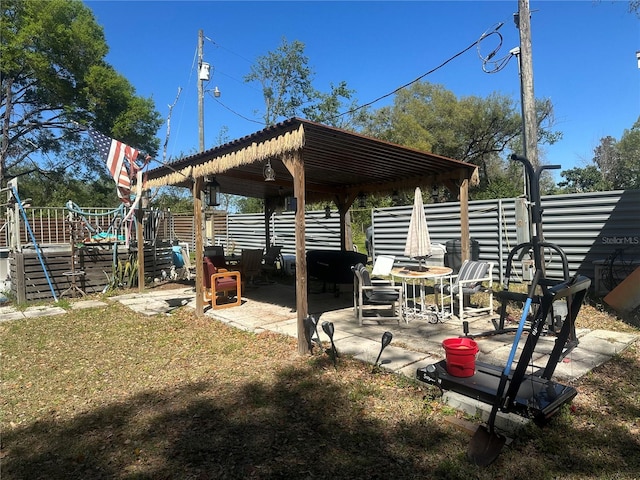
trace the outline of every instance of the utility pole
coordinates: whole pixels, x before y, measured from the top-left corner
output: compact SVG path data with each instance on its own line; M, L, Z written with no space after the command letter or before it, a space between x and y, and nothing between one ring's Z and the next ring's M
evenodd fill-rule
M204 255L203 234L203 210L202 193L204 184L204 180L201 176L193 179L194 224L200 228L196 232L195 244L196 282L195 288L196 294L196 316L201 317L204 315L204 276L203 259ZM198 102L199 124L199 142L200 152L204 152L204 96L203 79L201 73L202 66L204 37L203 30L199 30L198 39Z
M533 73L531 29L531 14L529 6L529 0L518 0L518 12L516 25L519 30L520 42L520 54L519 59L521 87L521 98L523 119L524 155L529 161L537 175L539 164L537 142L538 138L537 119L535 104ZM530 235L537 237L539 241L544 241L542 230L538 231L536 222L531 217L531 209L529 209L529 229ZM525 191L530 202L532 199L532 192L527 187L527 176L525 172ZM541 273L544 277L545 267L543 262ZM539 255L544 255L543 247L540 247ZM532 182L540 179L531 179ZM535 206L540 209L540 205Z
M539 167L537 141L538 137L533 78L532 50L530 16L529 0L518 0L519 7L516 19L516 25L519 30L520 40L520 50L519 59L521 90L521 99L523 120L524 154L535 168Z
M205 178L199 177L193 179L194 217L194 225L200 225L200 234L196 236L195 246L196 256L196 316L202 316L204 307L203 292L204 269L203 268L204 245L203 238L206 233L206 217L203 213L203 203L202 198L205 185ZM210 80L210 65L203 61L203 51L204 37L203 30L199 30L198 37L198 82L199 150L201 153L205 150L204 127L204 82ZM216 98L220 96L220 92L217 86L213 93Z
M198 105L199 123L199 142L200 152L203 152L205 147L204 138L204 95L203 76L201 75L203 60L203 49L204 37L203 30L199 30L198 41Z

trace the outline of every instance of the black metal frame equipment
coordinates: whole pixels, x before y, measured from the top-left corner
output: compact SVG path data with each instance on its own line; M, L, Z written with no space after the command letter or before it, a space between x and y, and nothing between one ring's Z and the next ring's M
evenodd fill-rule
M577 392L573 387L562 385L551 380L556 367L562 356L573 325L591 282L587 277L579 276L548 289L542 297L541 307L537 311L516 367L508 382L505 395L501 399L497 394L502 368L481 362L476 362L476 373L469 377L456 377L447 373L445 360L416 369L417 380L430 384L434 384L443 390L450 390L489 404L500 402L499 409L504 412L513 412L533 419L537 424L542 425L564 404L574 398ZM552 307L553 302L565 298L570 298L569 312L555 341L553 349L544 368L529 374L525 373L529 366L546 318Z
M558 364L578 343L575 333L575 322L591 282L589 278L577 275L570 278L566 256L559 247L544 241L542 231L542 209L540 205L539 180L541 172L546 168L560 168L556 166L540 167L536 172L526 158L513 155L512 160L520 161L524 165L529 187L531 218L536 228L529 242L521 243L510 252L507 264L506 286L501 296L502 304L500 322L494 331L469 335L467 322L463 326L465 336L472 338L511 332L516 329L504 328L507 301L521 301L525 304L510 356L504 368L482 362L475 362L475 373L467 377L458 377L448 373L445 360L418 368L415 375L419 381L436 386L442 390L449 390L491 405L492 411L488 423L489 429L479 429L480 433L474 436L470 450L477 450L479 444L481 453L474 451L470 456L478 464L485 465L493 459L494 455L486 455L492 450L496 457L505 438L493 433L496 411L512 412L534 420L536 424L542 425L564 405L577 395L576 389L553 381L552 377ZM509 292L508 281L514 256L531 253L534 259L535 273L527 294ZM545 366L533 364L532 359L538 341L542 333L552 333L557 337ZM563 280L545 278L544 249L550 249L558 253L563 264ZM511 373L511 367L525 322L528 322L527 336L515 369ZM566 302L566 315L560 323L556 321L553 311L560 303ZM546 325L551 317L551 326ZM528 314L532 304L536 305Z

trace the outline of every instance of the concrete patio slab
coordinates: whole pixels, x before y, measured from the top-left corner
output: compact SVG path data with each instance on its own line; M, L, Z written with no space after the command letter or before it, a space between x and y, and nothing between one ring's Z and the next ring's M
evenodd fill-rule
M317 320L320 339L327 342L328 338L321 328L323 322L328 321L334 324L334 341L340 350L368 362L374 362L379 351L381 335L386 331L393 332L392 344L384 351L382 360L388 360L384 368L415 377L415 369L429 363L434 363L445 358L442 340L463 336L462 323L454 316L436 324L430 323L426 320L414 319L408 323L385 319L367 320L361 327L355 317L350 294L335 295L331 292L309 293L310 312ZM207 309L205 314L237 328L257 332L266 330L296 337L298 328L295 307L295 287L270 284L246 291L241 306L224 309ZM599 330L578 329L577 333L580 343L556 369L556 376L569 380L577 378L621 351L638 338L637 335ZM195 305L194 288L177 289L128 294L110 298L138 311L150 315L169 312L178 305L188 305L191 309ZM477 359L483 362L503 367L510 353L515 333L503 333L476 338L480 350ZM536 347L531 368L543 368L554 345L555 337L542 335ZM474 316L466 318L471 333L487 332L491 334L495 323L490 316ZM515 358L517 362L526 338L526 332L522 337Z
M81 301L76 301L71 304L71 308L75 310L104 307L108 305L108 303L96 300L79 300Z
M5 321L9 321L13 320L24 319L25 317L24 313L18 310L12 306L3 306L0 310L0 322Z
M60 307L42 306L38 306L36 307L28 307L23 313L25 318L33 318L38 317L58 315L66 313L66 310Z

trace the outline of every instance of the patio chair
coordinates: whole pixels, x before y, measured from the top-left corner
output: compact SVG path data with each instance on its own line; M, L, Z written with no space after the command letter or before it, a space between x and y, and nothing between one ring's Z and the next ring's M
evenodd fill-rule
M205 258L208 258L214 266L218 269L223 269L229 271L234 269L229 266L224 255L206 255Z
M263 258L262 268L262 272L267 283L275 283L269 279L269 274L274 273L280 273L282 270L283 261L281 255L282 246L276 246L274 245L269 248Z
M361 327L364 319L371 318L382 320L397 320L398 324L403 316L401 307L403 298L401 285L394 285L387 281L372 280L368 270L361 262L351 267L354 274L354 313ZM374 312L376 315L365 315L366 312ZM388 309L380 308L385 306L389 307ZM381 312L387 315L380 315Z
M236 271L229 271L217 268L208 257L203 257L204 279L204 295L205 301L210 302L213 309L218 309L231 307L241 305L241 291L242 285L240 272Z
M457 307L457 311L460 321L464 321L464 315L474 313L493 312L493 281L492 272L494 264L489 262L465 260L462 264L458 274L451 277L451 283L443 285L442 290L438 293L451 296L454 303ZM489 305L485 307L473 306L470 300L472 295L479 292L484 292L488 293L489 299ZM436 292L440 289L440 285L436 285Z
M210 246L206 246L204 249L204 255L208 257L211 257L220 256L224 257L225 254L223 245L214 245Z
M255 277L260 275L262 271L262 267L263 249L242 249L240 261L239 270L247 283L247 285L255 286Z

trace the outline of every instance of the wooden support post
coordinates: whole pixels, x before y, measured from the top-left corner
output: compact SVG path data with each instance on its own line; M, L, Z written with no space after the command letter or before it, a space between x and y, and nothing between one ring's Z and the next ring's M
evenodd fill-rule
M270 221L272 216L274 212L273 206L268 204L271 202L269 202L265 198L265 209L264 213L265 231L265 254L270 250L271 228Z
M530 18L531 12L529 6L529 0L518 0L518 25L520 40L520 59L521 101L523 114L524 150L525 155L534 167L534 169L539 166L537 145L538 137L534 89L533 73L532 50L532 42Z
M459 190L460 210L461 236L461 257L462 261L470 259L470 240L469 217L468 193L469 181L467 178L461 178Z
M358 196L354 193L350 193L343 198L339 196L336 196L335 201L337 207L340 215L340 234L341 250L353 250L353 240L351 226L351 219L349 210L353 202Z
M139 292L143 292L145 287L145 273L144 250L143 210L140 202L138 203L136 213L136 228L137 250L138 276L138 286Z
M14 290L16 296L16 300L19 304L27 301L26 289L25 276L25 267L24 254L21 252L14 251L15 267L15 273L12 277L12 286Z
M202 199L201 195L203 187L203 178L199 177L194 180L193 187L194 216L195 244L195 255L196 277L195 282L196 304L195 313L197 317L204 317L204 292L203 294L204 285L203 278L204 280L203 259L204 255L203 236L203 224Z
M293 177L294 189L294 194L296 201L297 208L295 213L296 223L295 235L296 265L296 300L297 322L298 353L302 355L309 353L309 348L305 336L304 321L308 313L307 270L305 244L305 233L306 229L305 220L305 173L303 159L298 151L293 155L283 159L283 162Z

